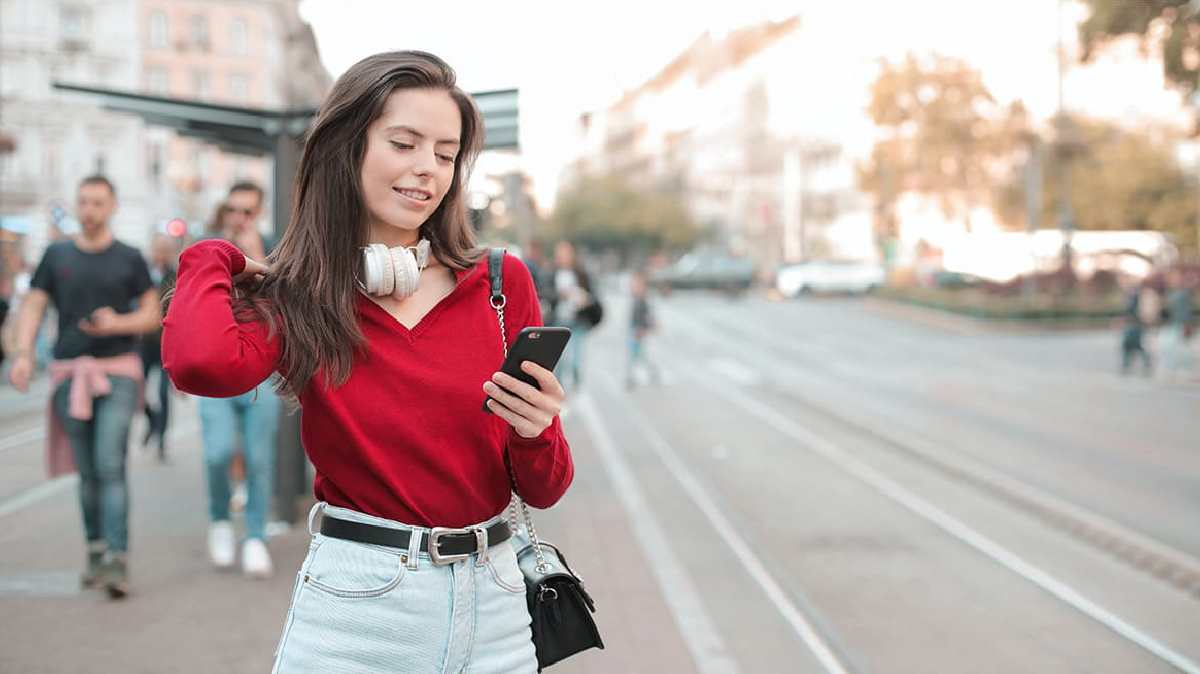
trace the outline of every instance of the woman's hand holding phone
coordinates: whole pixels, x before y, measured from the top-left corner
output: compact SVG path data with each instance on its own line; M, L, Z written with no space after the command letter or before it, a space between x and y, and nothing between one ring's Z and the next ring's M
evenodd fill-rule
M493 373L492 380L485 383L482 388L491 398L485 403L489 410L509 423L520 436L527 438L537 437L548 427L559 413L565 397L564 390L553 372L531 361L523 361L520 369L537 380L540 389L502 372Z

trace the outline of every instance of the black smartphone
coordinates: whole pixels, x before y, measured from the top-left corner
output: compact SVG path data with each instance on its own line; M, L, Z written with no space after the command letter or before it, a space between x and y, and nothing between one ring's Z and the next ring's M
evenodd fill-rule
M531 361L549 370L553 371L571 335L570 329L565 327L528 327L521 330L514 345L510 348L500 371L540 389L535 378L522 370L520 366L523 361ZM490 413L487 404L488 397L483 404L483 410Z

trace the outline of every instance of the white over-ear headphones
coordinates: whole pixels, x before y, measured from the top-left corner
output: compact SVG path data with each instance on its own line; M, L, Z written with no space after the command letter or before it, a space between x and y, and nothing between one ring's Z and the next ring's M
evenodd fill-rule
M365 292L378 296L392 295L396 300L402 300L412 295L417 290L421 270L427 266L431 246L427 239L421 239L416 246L389 248L383 244L371 244L363 248L362 280L359 284Z

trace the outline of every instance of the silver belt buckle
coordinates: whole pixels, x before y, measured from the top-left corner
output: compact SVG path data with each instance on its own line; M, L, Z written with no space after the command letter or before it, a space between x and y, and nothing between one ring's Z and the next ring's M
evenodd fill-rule
M446 565L464 559L469 558L472 553L453 554L445 555L439 553L439 541L442 536L453 534L460 534L473 535L473 528L455 528L435 527L430 529L429 549L428 551L432 561L436 565Z

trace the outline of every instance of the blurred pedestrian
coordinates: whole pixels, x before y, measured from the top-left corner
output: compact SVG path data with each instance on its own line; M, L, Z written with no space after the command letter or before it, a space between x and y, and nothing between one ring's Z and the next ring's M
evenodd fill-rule
M643 273L635 271L630 276L630 288L632 300L628 357L626 377L626 386L630 389L635 388L638 368L647 371L652 383L658 383L661 379L658 367L647 355L647 342L650 336L656 329L656 321L647 294L647 283Z
M542 322L531 275L515 256L502 258L504 308L491 307L487 255L476 243L463 200L470 167L481 146L483 126L472 99L455 85L454 72L438 58L420 51L371 55L340 76L309 130L298 170L292 217L268 268L224 241L202 241L185 250L164 330L164 364L179 388L202 395L239 396L275 370L284 374L280 389L302 403L302 443L316 470L314 516L323 511L322 524L301 570L275 660L275 673L351 671L466 671L531 673L537 670L524 584L504 513L511 493L510 473L530 506L547 508L561 497L574 476L570 452L557 415L564 393L552 373L527 362L523 369L541 383L539 389L497 372L505 348L521 329ZM479 410L486 394L492 415Z
M566 384L568 377L571 382L570 389L578 389L582 384L584 349L588 331L594 326L593 317L586 314L597 306L590 277L577 255L574 245L568 241L559 241L554 249L555 264L553 272L554 306L552 324L569 327L572 331L570 340L556 370L556 375Z
M1190 342L1193 335L1193 290L1181 268L1174 268L1167 273L1166 321L1161 348L1164 375L1170 379L1187 376L1194 366L1194 355L1191 350Z
M12 343L12 325L17 314L17 306L23 293L27 289L28 274L24 273L26 265L23 252L23 242L28 230L28 221L24 218L10 218L0 217L0 368L6 362L6 353ZM9 316L13 317L12 321L7 320Z
M22 304L17 329L17 348L9 378L18 390L27 391L34 370L33 349L37 331L48 303L57 307L59 332L50 369L53 385L50 409L49 458L52 473L69 472L72 462L79 472L79 496L87 544L87 565L81 579L84 587L104 586L111 598L122 598L129 592L128 553L128 494L126 462L129 427L141 400L142 372L135 336L154 330L159 324L159 299L144 259L136 249L114 239L108 223L116 207L116 191L102 175L85 178L78 187L77 210L81 231L72 238L51 244L41 259ZM64 432L70 451L64 456L58 453Z
M545 259L543 243L535 240L530 242L529 247L523 259L532 277L542 314L547 317L551 316L553 310L555 299L553 272L549 261Z
M1144 292L1144 284L1135 280L1127 280L1122 283L1125 290L1125 307L1121 319L1121 375L1127 375L1131 369L1135 358L1142 359L1143 374L1148 377L1152 370L1152 359L1144 344L1145 322L1143 304Z
M245 536L240 546L242 573L253 578L266 578L273 574L273 564L267 544L266 525L271 504L277 438L281 405L274 386L264 373L264 379L248 390L232 397L200 397L198 401L206 476L208 486L210 523L207 544L210 561L221 570L235 565L238 549L237 535L231 516L231 502L244 507ZM259 232L258 221L262 214L264 195L262 188L251 182L234 183L207 229L207 235L232 243L247 259L264 264L274 243ZM231 478L231 467L236 453L240 433L244 471L244 499L234 499L235 483Z
M165 461L166 453L165 439L169 420L171 382L162 370L161 357L161 326L156 329L142 336L140 350L143 367L143 376L150 394L146 398L143 410L147 420L147 429L142 441L143 447L155 442L159 461ZM173 238L160 233L155 235L151 243L151 252L149 268L152 281L159 294L160 301L165 293L174 286L178 251Z

